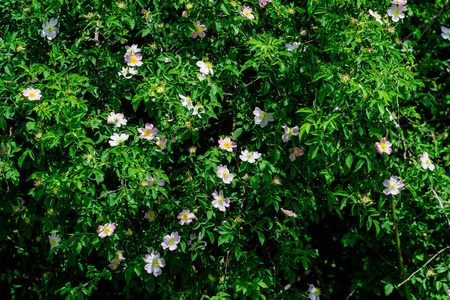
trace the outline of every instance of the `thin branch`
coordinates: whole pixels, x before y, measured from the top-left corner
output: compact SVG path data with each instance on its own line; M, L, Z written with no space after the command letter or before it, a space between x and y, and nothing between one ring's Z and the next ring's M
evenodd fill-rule
M418 28L416 29L420 29L424 26L428 24L430 25L421 33L421 37L422 37L426 34L425 33L429 31L430 29L434 24L437 19L438 18L448 9L450 8L450 5L445 5L440 11L427 22L423 24ZM412 31L411 33L406 36L402 41L403 42L407 40L413 33ZM446 4L449 2L447 0L447 2ZM431 23L431 24L428 23L432 22Z
M228 259L229 255L231 249L229 249L227 253L225 265L225 270L223 278L223 291L225 291L226 273L227 274Z
M95 199L98 200L105 197L110 194L113 193L117 192L123 189L121 188L117 189L113 191L110 191Z
M448 246L444 248L439 251L430 259L423 265L409 276L407 279L400 283L397 287L399 287L403 285L403 284L407 282L417 273L424 267L426 266L440 254L446 250L450 248L450 245L448 245Z
M440 199L438 195L432 187L431 189L433 193L437 199L441 208L444 210L444 207L441 200ZM449 225L450 227L450 220L446 214L444 213L446 218Z

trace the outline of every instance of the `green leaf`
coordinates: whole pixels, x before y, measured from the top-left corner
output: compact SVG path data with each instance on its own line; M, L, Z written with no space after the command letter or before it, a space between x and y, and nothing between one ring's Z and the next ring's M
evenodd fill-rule
M264 234L262 232L258 231L257 230L258 237L261 244L262 245L264 244L265 238Z
M385 288L385 294L386 296L392 293L394 289L394 286L390 283L386 285Z
M219 246L227 241L227 238L228 234L224 234L220 236L218 242L218 246Z
M351 154L347 154L346 159L346 165L347 165L350 170L352 165L353 160L353 156Z

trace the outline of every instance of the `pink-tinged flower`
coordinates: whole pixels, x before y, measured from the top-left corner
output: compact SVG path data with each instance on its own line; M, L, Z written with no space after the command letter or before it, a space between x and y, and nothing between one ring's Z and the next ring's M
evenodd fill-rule
M122 251L116 251L115 256L110 262L109 266L111 270L115 270L121 262L121 261L125 259L122 254L124 252Z
M381 15L376 12L373 12L370 8L369 10L369 14L375 18L377 22L378 22L382 25L384 25L384 24L381 20Z
M204 31L207 30L206 26L204 25L200 25L200 21L198 19L197 21L193 23L195 27L195 31L191 33L191 37L193 38L197 38L195 37L200 36L200 38L203 38L205 35Z
M35 83L38 81L34 78L31 79L30 77L27 77L27 80L29 81L24 81L23 84L26 85L30 84L31 83Z
M282 212L288 216L290 216L296 218L297 218L296 212L295 214L293 211L282 209L284 208L280 208Z
M234 177L229 171L227 166L219 165L218 167L217 176L222 179L225 184L230 184Z
M442 26L441 29L442 31L441 36L445 39L450 40L450 29L446 27Z
M131 45L133 46L125 46L126 50L126 53L136 53L141 52L141 49L137 47L139 46L136 44Z
M392 0L391 3L391 4L398 5L403 5L407 4L407 0Z
M150 254L146 254L143 260L147 263L144 268L149 274L153 274L156 277L162 274L162 270L161 270L165 265L165 259L161 258L160 259L160 254L157 252L153 252Z
M166 235L163 239L163 243L160 243L164 250L165 249L169 248L170 251L172 251L176 249L177 248L177 244L180 242L180 238L178 234L178 232L174 232L169 236L170 235Z
M227 150L229 152L233 152L233 148L236 148L237 146L235 142L231 141L231 139L227 137L224 139L220 138L218 142L219 144L219 148L223 150Z
M49 22L43 23L42 28L43 28L41 32L41 37L45 37L45 36L49 39L47 40L51 40L56 37L58 30L56 26L59 20L52 18Z
M293 147L295 148L290 148L289 150L290 154L289 158L291 161L295 161L296 157L304 155L304 150L301 149L297 147Z
M255 163L256 159L260 158L261 156L261 154L255 151L253 152L249 152L248 150L244 150L240 153L242 154L239 156L242 161L246 161L250 163Z
M113 112L110 112L110 116L107 117L107 123L112 123L116 126L114 127L121 127L121 125L126 125L128 120L124 119L124 114L120 113L117 114Z
M311 284L308 291L310 292L309 299L312 300L320 300L320 293L321 295L320 289L316 288L315 286Z
M122 134L118 135L117 133L113 133L113 134L110 138L111 140L109 142L110 146L116 146L125 141L129 138L129 135L125 134Z
M391 176L391 178L384 181L383 184L386 188L384 191L385 196L390 194L395 195L399 194L399 189L404 188L404 185L401 180L397 181L398 177L396 176Z
M288 49L288 51L295 52L301 44L301 42L293 42L292 46L291 44L287 44L285 45ZM306 52L306 48L302 48L298 51L301 52Z
M252 8L251 8L247 6L243 5L242 9L241 16L245 17L251 20L251 19L255 19L254 15L252 13Z
M180 94L177 95L180 97L182 106L187 107L188 110L192 110L190 109L194 108L193 101L190 96L184 96Z
M376 147L380 154L384 153L382 152L387 153L385 154L390 155L392 151L392 149L390 148L392 145L393 144L388 141L387 142L385 137L383 137L380 141L375 143Z
M206 75L210 74L213 75L213 64L209 62L198 61L196 64L200 69L200 72Z
M387 14L390 16L391 16L393 22L398 22L401 17L402 20L405 16L403 12L404 11L406 11L406 8L402 5L398 6L394 4L395 5L392 5L390 9L387 10Z
M148 211L148 212L144 214L144 219L148 220L150 222L154 222L156 219L156 212L154 211Z
M225 212L227 206L228 208L231 200L227 198L224 198L223 191L221 190L218 194L216 190L213 194L213 196L215 200L212 201L212 205L216 208L218 208L220 211Z
M156 137L156 145L160 148L155 151L162 152L162 150L166 149L167 138L163 137L161 139L158 137Z
M147 178L148 185L146 186L150 188L153 186L157 186L156 185L160 186L164 186L166 182L165 181L165 180L160 178L157 174L154 176L153 177L150 173Z
M146 123L144 128L138 128L138 132L142 134L139 137L143 139L151 140L155 137L157 133L157 129L155 128L154 128L153 124Z
M197 249L204 250L207 244L208 243L202 240L201 232L199 232L198 237L194 234L190 234L190 240L186 243L191 246L190 250L192 251Z
M16 205L11 204L13 211L24 211L26 208L24 204L25 204L25 200L22 198L20 198L21 204L22 204L21 206L19 205L16 206Z
M61 239L58 234L57 236L55 232L52 232L51 235L47 236L49 237L50 247L50 249L52 249L57 246L58 246L61 240Z
M122 70L119 72L118 73L119 76L123 76L127 79L133 78L132 77L132 75L137 75L138 73L138 71L133 68L129 67L122 67Z
M431 159L430 159L428 154L427 152L423 152L423 154L419 156L420 158L421 163L424 170L426 170L428 168L432 171L434 171L435 167L432 163Z
M22 93L24 97L28 98L28 100L40 100L42 96L41 93L42 92L38 89L35 89L31 87L28 88L22 91Z
M180 225L186 225L192 222L192 221L196 216L192 213L190 213L190 210L183 210L178 216L177 218L180 220Z
M99 237L102 238L106 237L107 236L111 236L116 228L116 227L115 223L107 223L104 225L99 225L97 231L98 234L99 232Z
M259 4L261 8L262 6L262 8L266 6L265 5L267 4L267 1L265 0L259 0Z
M188 16L188 15L187 11L183 11L182 13L182 17L183 17L187 18Z
M144 15L145 23L148 23L152 21L152 16L150 14L151 12L149 8L148 10L142 9L141 12Z
M202 113L205 113L205 110L200 111L200 109L201 109L205 108L199 103L197 103L194 107L192 112L191 115L198 115L200 118Z
M144 63L140 60L142 60L142 55L140 54L136 54L133 52L129 53L126 53L124 57L126 61L128 66L140 66Z
M299 134L299 128L300 127L296 126L292 128L290 128L286 125L283 125L282 128L283 128L285 132L282 137L283 142L288 142L292 136L298 136Z
M254 119L255 123L260 125L262 128L266 126L267 125L270 120L270 122L274 121L274 119L270 113L267 113L263 111L258 107L257 106L253 112L254 116L255 115Z

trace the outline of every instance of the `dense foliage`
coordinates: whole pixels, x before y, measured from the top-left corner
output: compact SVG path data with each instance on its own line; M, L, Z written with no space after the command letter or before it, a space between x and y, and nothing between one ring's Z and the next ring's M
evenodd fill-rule
M450 282L450 223L449 216L450 114L449 1L360 1L310 0L306 1L152 0L5 0L0 3L0 77L1 182L0 231L2 290L13 298L69 298L228 299L320 299L352 299L447 299Z

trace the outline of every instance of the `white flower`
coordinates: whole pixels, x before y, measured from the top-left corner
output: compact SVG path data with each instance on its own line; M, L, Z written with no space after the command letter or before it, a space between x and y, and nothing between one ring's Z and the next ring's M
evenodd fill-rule
M258 107L257 106L253 112L253 113L255 116L254 120L256 124L259 124L262 128L266 126L267 125L270 120L270 122L274 121L274 119L270 113L267 113L263 111Z
M212 201L213 206L223 212L225 212L227 206L228 208L229 206L230 201L228 198L224 198L223 191L220 191L218 194L216 190L213 194L213 196L215 200Z
M200 72L206 75L210 74L213 75L213 67L212 63L208 62L199 61L195 64L200 68Z
M312 300L320 300L320 289L316 288L315 286L311 284L309 288L310 296L309 294L309 299Z
M172 251L176 249L177 247L177 245L180 241L180 237L178 234L178 232L174 232L169 236L170 235L166 235L163 239L163 243L160 243L164 250L165 249L169 248L170 251Z
M292 136L298 136L299 134L299 128L300 127L296 126L292 128L290 128L286 125L283 125L282 128L283 128L285 132L282 137L283 142L288 142Z
M442 26L441 29L442 31L441 36L445 39L450 40L450 29L446 27Z
M130 48L130 46L125 46L127 54L128 53L136 53L141 52L141 49L137 47L139 46L137 44L133 44Z
M50 247L50 249L52 249L57 246L58 246L61 240L61 239L58 234L57 236L55 232L52 232L51 235L47 236L49 237Z
M429 169L432 171L434 171L435 167L432 163L427 152L423 152L423 155L419 155L421 163L424 170Z
M120 136L116 133L114 133L110 138L111 140L109 142L110 146L116 146L125 141L129 138L129 135L125 134L120 134Z
M381 18L380 14L376 13L378 12L373 12L370 8L369 10L369 14L374 17L375 17L376 21L380 23L381 25L385 25L384 24L381 20Z
M401 51L404 52L412 52L413 50L413 48L412 47L408 48L408 41L404 41L406 42L403 42Z
M56 37L58 30L56 26L56 25L58 22L58 20L53 18L48 22L43 24L42 26L41 37L43 37L47 36L48 39L51 40Z
M118 73L119 76L123 76L127 79L133 78L132 77L132 75L137 75L138 73L138 71L133 68L129 67L122 67L122 70L119 72ZM131 75L128 75L129 74Z
M392 178L384 180L383 185L387 188L383 191L385 195L389 195L390 194L395 195L399 194L399 189L404 188L404 185L401 180L397 181L398 177L396 176L392 176L390 177Z
M144 268L150 274L154 273L152 274L156 277L163 273L162 272L161 267L162 269L165 265L165 259L161 258L160 259L160 254L158 252L154 253L153 250L151 254L146 254L146 255L143 260L147 263Z
M177 95L180 97L182 106L187 107L189 111L190 110L194 108L193 101L190 96L184 96L180 94Z
M205 108L199 103L198 103L194 106L192 114L190 115L198 115L200 118L202 113L205 113L205 110L200 111L198 110Z
M243 150L245 151L242 151L240 156L239 156L242 161L246 161L250 163L254 163L256 160L257 159L261 157L261 154L257 152L250 152L247 150Z
M288 51L295 52L297 49L301 44L301 42L295 42L291 45L292 44L288 44L284 45L288 48ZM302 48L304 49L300 49L300 52L306 52L306 48Z
M107 123L112 123L116 126L114 127L121 127L121 125L126 125L128 120L124 119L124 114L120 113L116 114L113 112L112 113L111 111L110 116L107 117Z
M406 8L402 5L398 6L394 4L395 5L392 5L390 9L387 10L387 14L392 17L392 21L394 22L398 22L401 17L402 20L405 16L403 12L404 11L406 11Z

